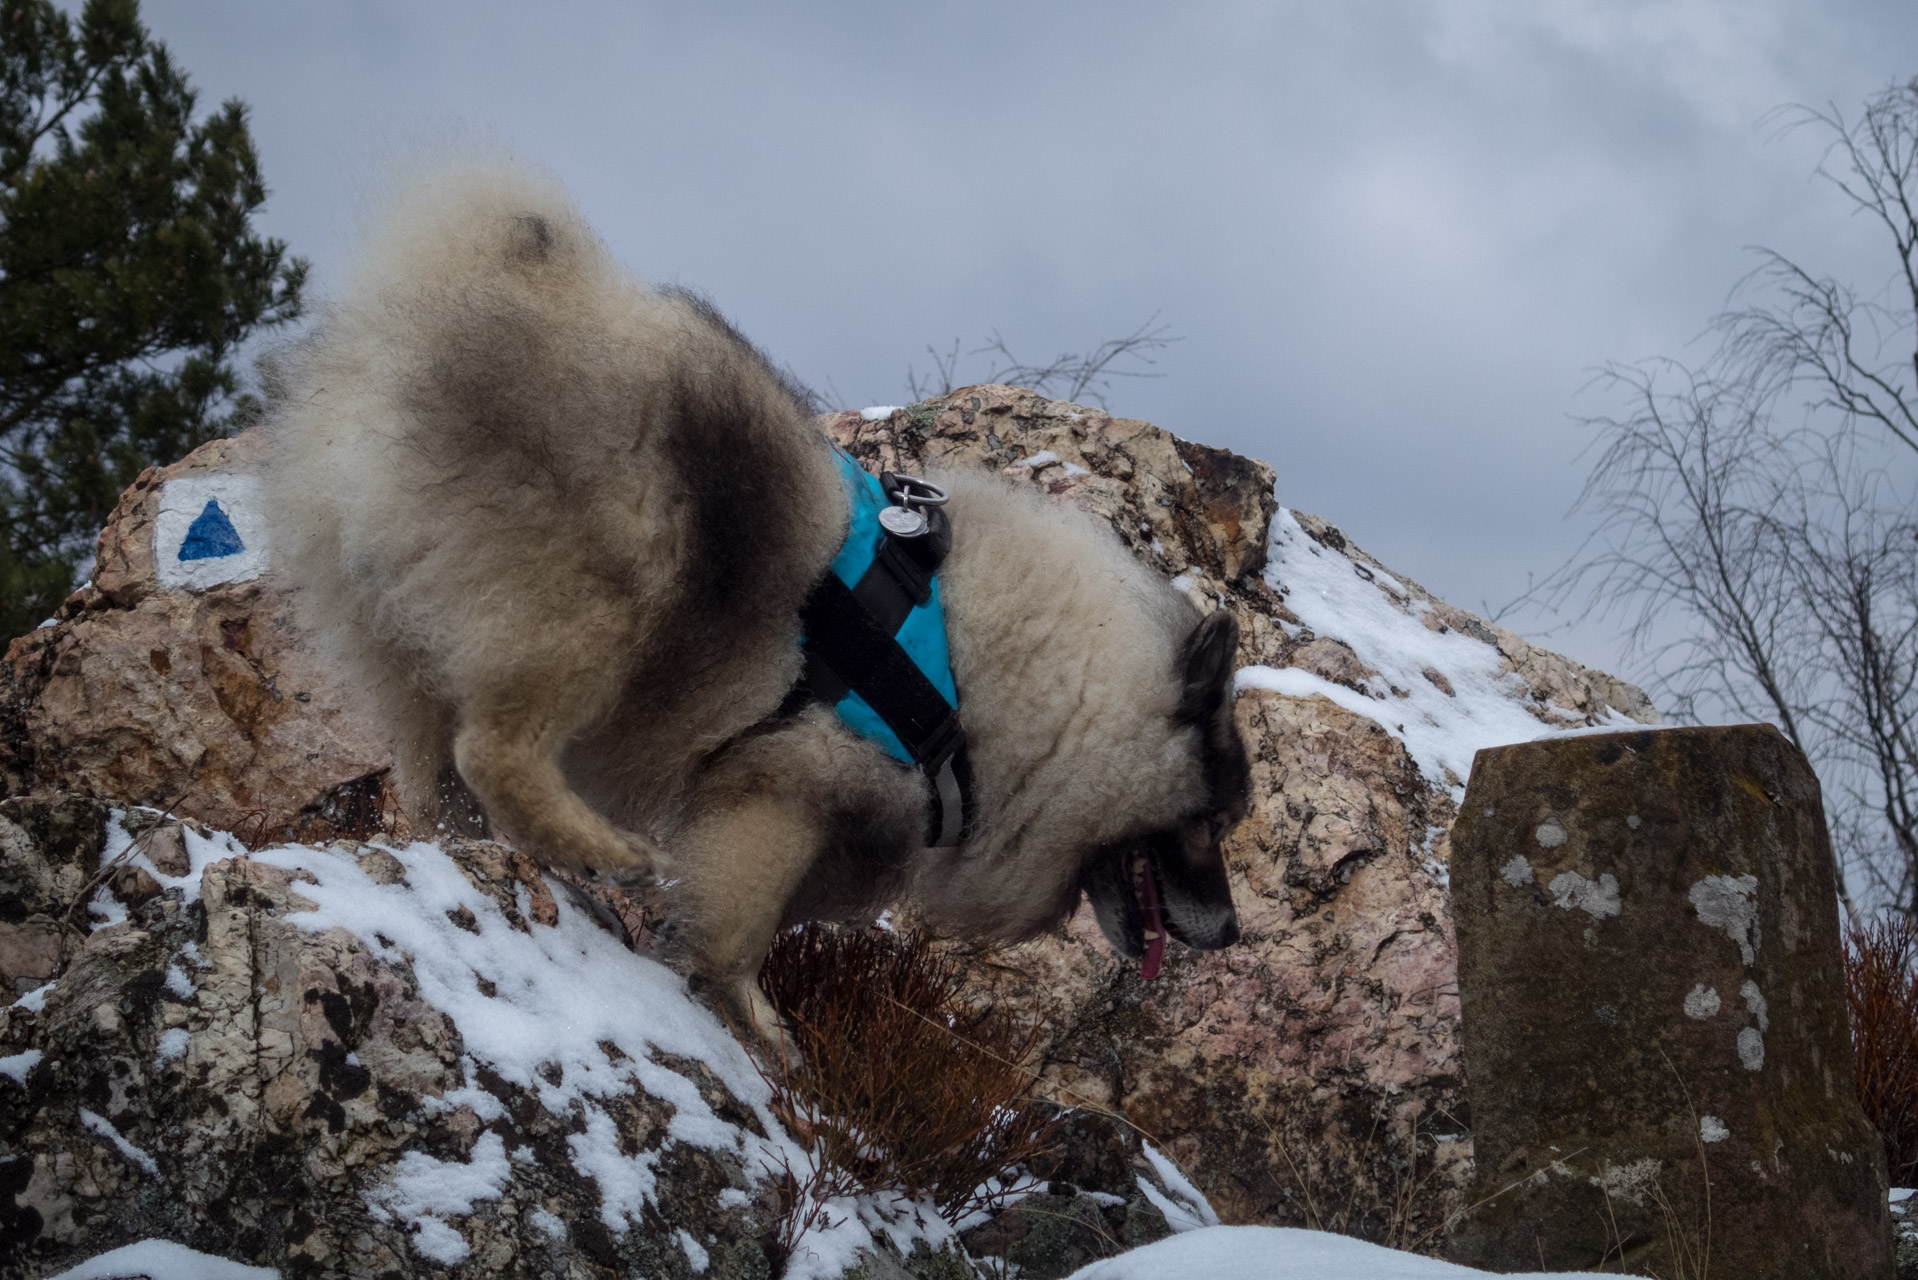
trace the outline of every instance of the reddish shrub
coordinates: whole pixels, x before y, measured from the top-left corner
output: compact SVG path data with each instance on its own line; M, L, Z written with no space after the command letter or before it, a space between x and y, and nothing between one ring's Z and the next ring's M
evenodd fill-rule
M794 1027L796 1062L774 1075L775 1109L818 1161L813 1176L843 1191L891 1191L930 1199L950 1222L999 1195L980 1189L1050 1147L1055 1124L1030 1096L1033 1077L1024 1065L1038 1030L1022 1033L988 1012L966 1010L958 1000L959 969L912 934L842 931L814 925L777 938L761 976L768 996Z
M1918 957L1918 922L1908 916L1888 916L1868 926L1851 928L1847 939L1845 976L1854 1047L1857 1091L1866 1115L1884 1138L1892 1184L1910 1186L1918 1168L1918 974L1913 971Z

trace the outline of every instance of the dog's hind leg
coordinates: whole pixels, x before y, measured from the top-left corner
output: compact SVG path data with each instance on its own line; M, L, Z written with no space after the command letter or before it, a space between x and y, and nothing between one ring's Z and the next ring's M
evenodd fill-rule
M684 917L683 945L691 963L695 985L727 1014L753 1028L767 1043L778 1044L784 1033L779 1016L757 986L757 976L790 902L818 855L822 837L810 818L808 807L778 793L745 797L728 807L706 813L674 841L676 864L686 870L673 892L674 912Z
M483 806L490 826L536 858L549 863L604 872L629 883L650 882L664 863L655 844L639 834L618 828L581 798L564 775L559 759L566 745L605 705L593 680L576 683L549 678L470 700L459 710L453 758L460 776ZM540 691L548 696L542 701L533 700Z

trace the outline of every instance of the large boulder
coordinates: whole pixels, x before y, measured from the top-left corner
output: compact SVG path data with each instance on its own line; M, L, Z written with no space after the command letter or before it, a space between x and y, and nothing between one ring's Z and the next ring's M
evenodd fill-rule
M1179 439L1154 426L1007 387L978 386L911 408L836 414L827 430L869 468L912 472L930 462L988 467L1105 517L1125 543L1206 607L1231 609L1241 625L1239 724L1253 752L1253 811L1227 844L1244 936L1240 946L1208 955L1173 948L1154 983L1108 950L1087 907L1056 932L1013 950L968 954L972 996L1041 1023L1042 1087L1062 1102L1116 1110L1182 1163L1226 1222L1310 1225L1433 1249L1472 1172L1461 1079L1456 963L1446 872L1449 831L1476 748L1579 727L1657 720L1643 693L1452 607L1376 561L1327 521L1278 508L1270 466Z
M1315 1225L1431 1248L1471 1174L1471 1143L1461 1104L1456 963L1446 876L1449 831L1476 748L1582 726L1656 720L1643 694L1452 607L1370 558L1329 522L1278 507L1271 468L1134 421L1007 387L980 386L905 409L831 415L823 426L870 467L912 471L933 460L992 468L1107 518L1123 541L1205 606L1231 609L1242 626L1239 721L1253 753L1255 808L1228 846L1246 939L1222 954L1173 953L1154 984L1111 955L1085 910L1050 935L1007 953L963 952L971 997L1040 1024L1041 1091L1066 1104L1119 1113L1188 1172L1226 1221ZM0 670L0 781L6 792L57 791L145 805L241 834L246 844L408 833L383 777L388 757L303 645L269 565L244 554L272 535L247 505L252 441L242 436L140 479L102 535L99 569L48 626L13 643ZM63 897L60 909L1 919L0 958L20 956L16 984L33 988L99 942ZM131 921L125 1014L150 1030L170 1015L153 927ZM301 883L245 862L237 845L212 878L287 916ZM412 1136L379 1148L389 1163L416 1149L470 1162L473 1148ZM273 1139L297 1153L321 1149L320 1131L286 1120ZM369 1229L367 1249L403 1256L408 1232ZM349 1178L326 1204L343 1217L371 1183ZM467 1068L408 1088L484 1089ZM165 1126L167 1086L148 1092L150 1124ZM996 1235L1013 1256L1022 1228L1010 1221ZM395 993L451 1016L427 991ZM545 1246L507 1232L512 1250ZM342 1100L347 1131L360 1113ZM147 1045L120 1054L137 1066Z
M0 666L0 794L50 789L148 805L259 840L272 836L318 839L384 830L398 811L384 779L391 757L376 735L350 713L325 668L300 645L285 592L270 573L271 528L260 510L251 473L261 439L251 433L205 445L174 466L148 469L126 490L100 536L93 579L70 597L48 624L12 641Z
M477 840L383 848L348 841L247 853L229 837L148 813L123 814L87 797L39 794L0 801L0 842L19 908L66 925L59 973L0 1010L0 1279L47 1276L109 1250L165 1239L207 1255L167 1274L209 1274L220 1258L268 1267L286 1277L538 1276L598 1280L637 1274L669 1280L769 1280L792 1242L775 1171L808 1165L767 1107L771 1088L741 1047L668 969L625 948L572 893L509 848ZM797 1244L828 1265L812 1274L965 1279L974 1275L944 1224L913 1205L841 1205Z
M1455 835L1455 906L1478 1171L1472 1210L1450 1247L1457 1260L1499 1271L1539 1265L1570 1271L1622 1266L1646 1275L1721 1274L1832 1280L1891 1280L1893 1269L1883 1145L1856 1100L1832 853L1818 780L1802 754L1770 724L1602 734L1500 747L1481 753Z

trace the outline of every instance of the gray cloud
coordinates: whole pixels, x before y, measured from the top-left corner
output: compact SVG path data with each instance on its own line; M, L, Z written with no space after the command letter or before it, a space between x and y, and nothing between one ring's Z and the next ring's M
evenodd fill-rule
M1122 386L1112 408L1275 463L1283 502L1332 518L1383 560L1461 604L1504 600L1576 547L1584 526L1564 518L1582 478L1573 415L1608 407L1581 388L1602 360L1684 353L1764 243L1834 272L1872 276L1885 254L1809 177L1820 141L1764 125L1766 111L1792 101L1852 107L1869 92L1917 71L1918 9L1862 0L1577 0L1143 5L1118 3L895 5L414 3L257 4L248 0L148 0L146 16L209 97L247 100L274 195L264 225L314 260L321 290L341 267L363 197L388 167L450 129L487 131L563 176L622 258L646 276L698 286L800 376L854 404L897 401L924 346L1001 331L1018 352L1042 356L1125 332L1156 311L1186 338L1160 361L1165 378ZM1550 641L1589 662L1619 665L1607 629L1587 624Z

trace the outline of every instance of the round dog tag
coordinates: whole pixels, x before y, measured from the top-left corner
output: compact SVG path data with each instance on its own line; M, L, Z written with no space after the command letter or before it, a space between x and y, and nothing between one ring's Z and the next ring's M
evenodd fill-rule
M896 506L888 506L879 512L878 519L884 529L895 536L908 538L922 536L928 530L928 521L919 512Z

